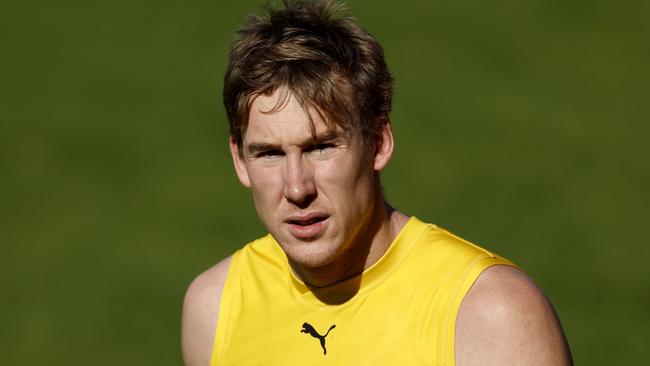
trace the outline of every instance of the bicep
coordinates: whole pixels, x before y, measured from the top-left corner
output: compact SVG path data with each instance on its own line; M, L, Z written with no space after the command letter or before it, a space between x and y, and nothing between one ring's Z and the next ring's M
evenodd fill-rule
M475 365L571 365L571 358L568 346L558 319L551 305L540 290L524 272L512 267L498 265L489 268L480 276L461 304L456 321L455 350L456 364L460 366Z
M206 366L210 364L213 345L217 324L217 319L221 295L232 257L228 257L197 277L190 285L184 298L181 331L181 343L184 362L186 366Z

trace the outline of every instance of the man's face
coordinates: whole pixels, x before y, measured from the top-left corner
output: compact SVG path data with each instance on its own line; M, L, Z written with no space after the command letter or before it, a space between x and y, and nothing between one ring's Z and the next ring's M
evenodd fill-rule
M377 201L379 185L376 172L382 169L389 159L392 146L387 157L376 149L364 147L360 133L346 133L339 127L329 128L316 112L311 113L315 129L313 134L306 114L292 95L280 110L267 114L276 104L282 91L277 91L270 96L260 95L254 99L250 110L248 127L242 143L242 157L236 144L231 138L230 146L238 175L242 184L251 188L257 212L262 222L278 242L291 260L305 267L320 267L334 262L356 239L365 235Z

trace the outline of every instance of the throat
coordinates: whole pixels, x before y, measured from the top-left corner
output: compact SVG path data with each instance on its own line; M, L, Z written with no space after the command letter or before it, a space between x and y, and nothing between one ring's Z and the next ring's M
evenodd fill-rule
M336 287L338 291L345 291L340 285L344 283L346 288L352 283L352 292L359 287L363 272L377 262L386 253L397 234L408 220L407 216L394 210L389 206L382 205L382 212L373 216L357 233L330 262L321 266L311 267L289 260L293 274L313 290L324 290L331 287Z

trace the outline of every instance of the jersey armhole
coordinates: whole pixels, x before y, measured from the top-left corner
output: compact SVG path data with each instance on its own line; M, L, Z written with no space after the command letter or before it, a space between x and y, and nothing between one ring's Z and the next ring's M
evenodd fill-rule
M237 250L232 256L226 279L222 290L218 314L217 315L217 323L213 345L210 365L215 366L220 364L225 350L229 341L231 312L233 306L233 302L236 297L233 293L237 287L240 275L239 266L239 259L241 250Z
M480 275L488 268L495 265L505 265L518 268L514 263L504 258L493 255L486 257L480 258L477 262L471 265L455 294L449 312L449 316L447 322L447 328L445 332L445 344L443 348L444 365L451 366L455 366L455 333L456 321L461 303Z

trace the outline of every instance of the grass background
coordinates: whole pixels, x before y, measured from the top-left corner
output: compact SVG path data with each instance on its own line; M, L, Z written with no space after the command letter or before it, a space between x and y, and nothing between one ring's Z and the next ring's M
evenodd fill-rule
M179 325L182 296L192 277L264 231L256 217L248 191L240 187L231 168L226 146L227 126L220 97L227 45L244 14L257 9L258 1L76 1L42 2L26 1L0 4L0 328L0 354L5 365L179 365ZM397 142L396 155L383 176L388 198L399 209L450 229L517 262L540 284L557 308L578 364L595 365L648 363L650 332L650 251L646 231L650 217L648 140L650 116L650 6L647 1L511 0L453 2L405 0L399 2L356 0L349 5L364 26L382 42L396 80L393 121Z

